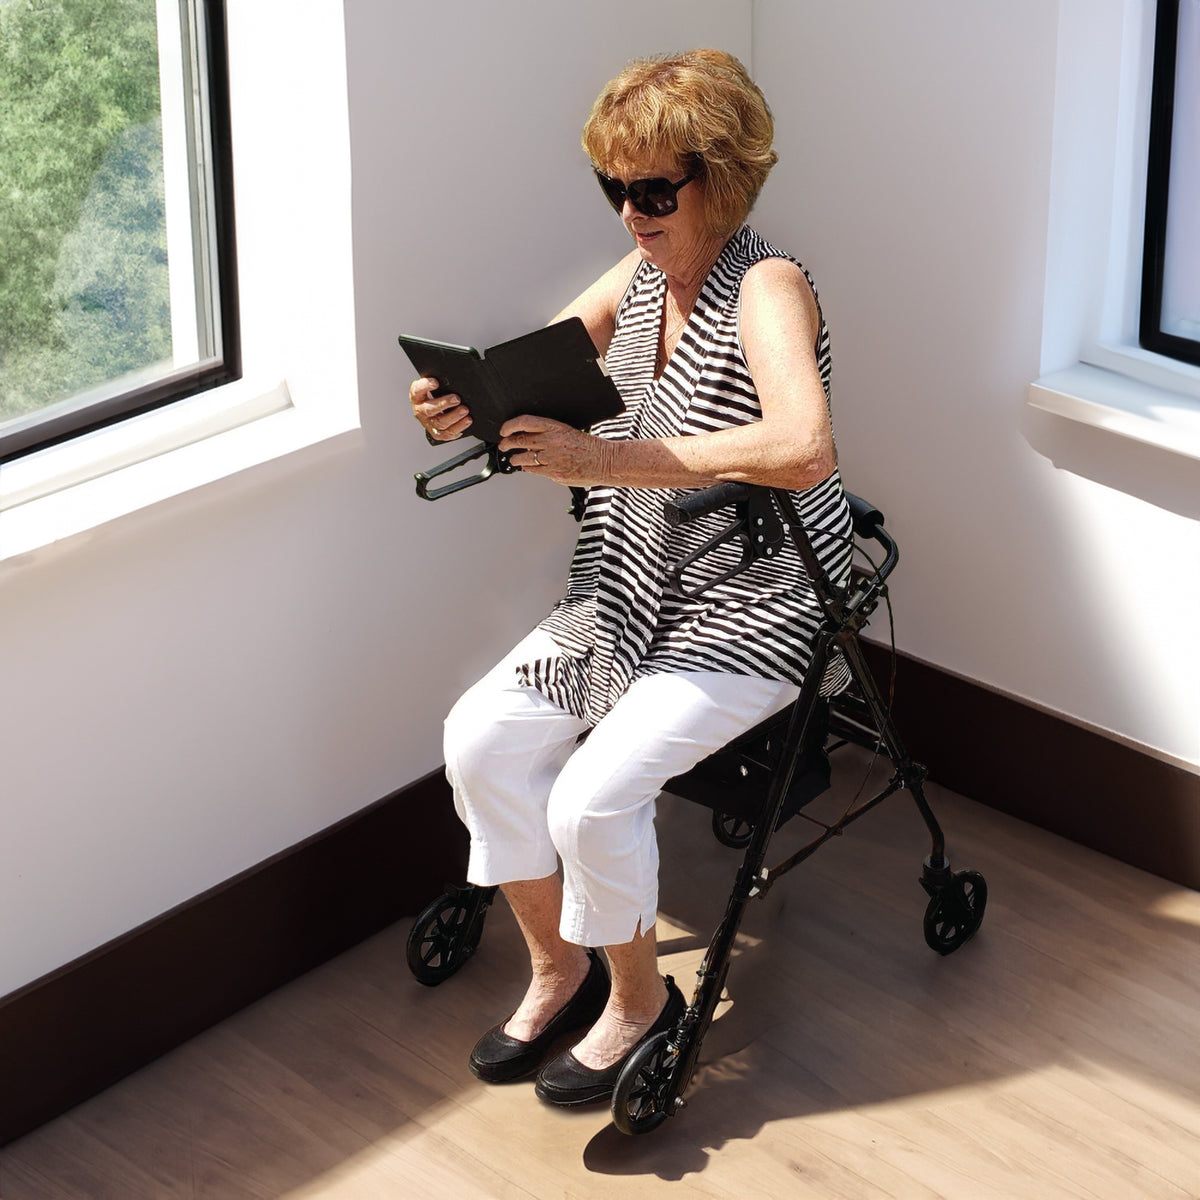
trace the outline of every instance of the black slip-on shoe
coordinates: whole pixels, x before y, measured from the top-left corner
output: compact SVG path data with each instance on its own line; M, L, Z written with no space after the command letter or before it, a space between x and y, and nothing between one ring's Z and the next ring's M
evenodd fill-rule
M651 1027L627 1054L607 1068L597 1070L586 1067L568 1049L549 1061L539 1074L535 1088L536 1095L547 1103L568 1107L610 1100L618 1078L626 1062L636 1049L658 1034L669 1030L680 1020L688 1005L671 976L665 976L668 998L659 1016Z
M507 1018L483 1035L472 1050L469 1061L470 1070L481 1080L492 1083L513 1081L535 1073L546 1056L560 1037L595 1023L607 1003L610 986L609 978L600 957L595 950L588 950L590 961L587 975L575 994L551 1020L540 1034L530 1041L519 1041L502 1032Z

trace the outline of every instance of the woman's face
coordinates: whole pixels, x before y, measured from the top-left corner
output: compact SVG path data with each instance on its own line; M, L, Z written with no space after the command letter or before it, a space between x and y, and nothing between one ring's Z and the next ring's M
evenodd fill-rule
M723 242L711 233L706 219L703 178L686 183L676 194L677 210L667 216L653 217L639 212L627 197L620 213L623 222L634 239L642 258L672 277L687 279L696 274L706 274ZM676 183L690 174L689 169L669 158L656 158L616 163L605 173L627 185L637 179L664 178Z

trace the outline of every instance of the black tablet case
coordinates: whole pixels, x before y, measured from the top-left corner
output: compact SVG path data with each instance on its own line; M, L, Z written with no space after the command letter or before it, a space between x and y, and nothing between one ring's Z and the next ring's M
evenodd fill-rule
M580 317L573 317L487 349L481 354L476 349L402 335L398 339L420 376L436 378L440 386L436 394L453 393L460 396L473 418L467 433L486 442L499 442L501 425L511 417L527 414L546 416L582 429L621 412L625 407Z

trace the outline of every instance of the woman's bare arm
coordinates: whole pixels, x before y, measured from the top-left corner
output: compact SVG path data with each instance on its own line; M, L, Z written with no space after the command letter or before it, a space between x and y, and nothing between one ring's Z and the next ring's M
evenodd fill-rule
M541 417L518 417L503 426L502 450L528 450L513 460L522 469L566 484L653 487L696 487L729 480L793 489L808 488L831 474L836 465L831 427L815 353L820 318L812 291L799 268L787 260L774 258L756 263L747 273L742 284L740 330L746 360L759 397L763 419L744 426L692 436L609 442Z

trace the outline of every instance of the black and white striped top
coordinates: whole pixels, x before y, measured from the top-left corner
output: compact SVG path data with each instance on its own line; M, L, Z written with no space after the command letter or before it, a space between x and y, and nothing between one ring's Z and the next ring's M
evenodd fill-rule
M737 576L691 599L679 593L667 579L671 566L730 523L731 508L682 527L667 526L663 514L664 500L680 498L693 489L591 487L564 597L541 624L561 649L561 654L518 667L518 680L593 725L601 719L635 678L653 672L715 671L802 683L821 613L806 573L789 540L775 557L762 559ZM667 283L660 269L641 262L618 309L615 333L605 361L627 407L622 414L593 427L592 433L610 439L653 438L703 433L759 421L761 411L739 337L739 300L743 276L755 262L768 257L787 257L745 226L725 246L705 282L677 346L659 379L653 377ZM844 583L849 573L851 520L837 471L822 482L792 495L818 555L834 583ZM730 545L706 559L690 586L739 560L740 549ZM817 348L820 375L829 403L830 358L828 333L822 317ZM822 691L836 691L847 682L846 668L839 655L824 678Z

